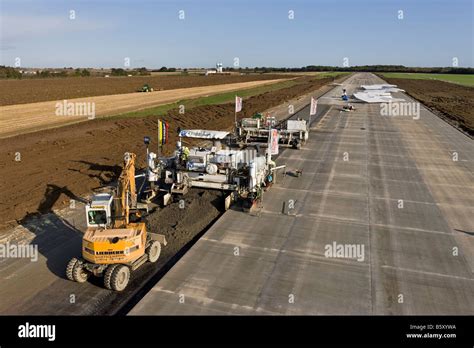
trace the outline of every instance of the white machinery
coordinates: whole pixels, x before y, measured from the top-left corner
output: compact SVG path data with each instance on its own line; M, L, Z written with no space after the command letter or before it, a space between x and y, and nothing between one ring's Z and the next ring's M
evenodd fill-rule
M221 190L231 194L226 197L226 209L230 206L231 200L241 199L250 207L261 198L264 188L273 182L273 172L276 168L269 151L262 155L256 146L241 147L237 144L231 144L231 136L229 132L206 130L180 130L176 150L173 156L168 158L159 158L158 162L154 153L148 151L148 162L147 179L154 192L163 191L168 195L186 194L189 188L195 187ZM189 148L183 145L183 138L188 141L192 139L200 141L202 145ZM164 202L168 201L169 197Z
M245 143L260 142L267 142L269 136L270 128L276 128L278 131L280 144L287 145L297 149L301 148L301 145L307 141L309 133L308 124L306 120L296 119L289 119L277 125L277 120L273 117L268 117L264 118L258 113L254 118L244 118L240 120L237 130L237 135L241 141Z

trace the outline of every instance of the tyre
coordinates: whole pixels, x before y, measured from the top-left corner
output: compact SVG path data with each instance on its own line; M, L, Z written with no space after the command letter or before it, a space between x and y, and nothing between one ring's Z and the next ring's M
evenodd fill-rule
M76 258L72 258L67 265L66 270L66 276L69 280L74 281L73 271L76 264L76 263L80 261Z
M79 260L77 260L77 261L74 265L72 271L73 280L79 283L83 283L87 281L89 274L84 268L83 262Z
M124 265L116 265L118 266L114 268L112 272L111 279L110 283L112 290L118 291L122 291L123 290L127 287L130 277L130 268Z
M161 244L157 241L152 241L151 243L146 250L146 254L148 255L148 261L152 263L156 262L158 259L161 253Z
M113 264L108 266L104 274L104 287L112 291L111 280L114 269L119 265L117 264Z

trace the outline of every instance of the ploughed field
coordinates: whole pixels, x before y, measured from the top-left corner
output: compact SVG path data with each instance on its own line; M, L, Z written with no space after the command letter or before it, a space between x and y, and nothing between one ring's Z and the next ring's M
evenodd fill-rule
M467 134L474 135L474 87L464 86L452 83L435 80L409 79L407 78L390 78L384 77L388 83L395 84L399 87L405 90L408 94L422 103L448 122L459 128Z
M60 100L96 96L133 93L140 89L144 84L148 84L157 91L192 87L207 86L265 80L271 80L294 77L289 75L267 74L251 74L247 75L176 75L154 76L120 77L76 77L14 80L10 79L0 79L0 106L56 100Z

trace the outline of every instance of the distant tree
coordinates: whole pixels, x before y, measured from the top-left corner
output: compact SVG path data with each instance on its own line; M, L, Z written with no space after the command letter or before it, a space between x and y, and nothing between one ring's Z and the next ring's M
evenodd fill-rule
M120 68L112 68L111 71L111 75L114 76L126 76L128 73L124 69Z
M150 73L149 73L147 68L146 67L142 67L137 69L136 70L139 75L150 75Z
M4 66L0 66L0 78L10 78L21 79L22 77L22 75L18 69L11 67Z

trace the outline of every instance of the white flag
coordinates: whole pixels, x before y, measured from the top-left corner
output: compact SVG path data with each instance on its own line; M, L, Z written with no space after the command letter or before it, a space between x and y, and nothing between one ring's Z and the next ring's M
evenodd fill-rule
M312 96L311 100L310 115L311 116L316 115L317 111L317 99L314 99Z
M273 155L278 155L279 151L279 137L278 130L276 129L271 129L270 132L270 154Z
M242 98L237 96L235 98L235 112L240 112L242 109Z

